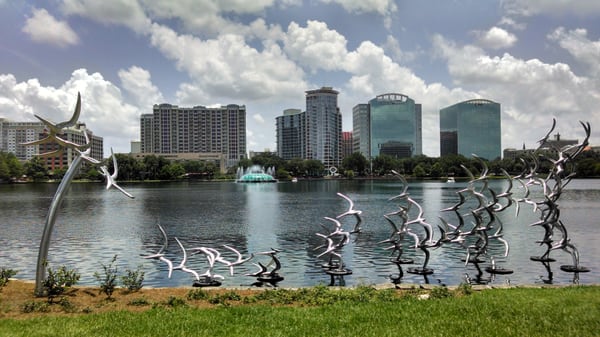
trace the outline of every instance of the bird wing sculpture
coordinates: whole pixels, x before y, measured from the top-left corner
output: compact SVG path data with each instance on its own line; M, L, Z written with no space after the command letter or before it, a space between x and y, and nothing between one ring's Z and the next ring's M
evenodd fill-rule
M157 259L166 263L168 267L168 277L170 278L172 273L173 267L171 260L170 260L164 256L164 252L167 248L168 246L168 237L165 231L160 224L157 224L157 225L163 236L163 244L157 253L146 256L143 256L143 258L148 259Z
M114 171L112 174L110 174L107 167L103 165L100 168L102 172L106 179L106 189L108 190L111 186L114 187L120 191L128 197L133 199L135 197L129 193L117 184L116 179L118 175L118 166L116 157L113 152L112 147L111 149L111 155L113 159L113 163Z

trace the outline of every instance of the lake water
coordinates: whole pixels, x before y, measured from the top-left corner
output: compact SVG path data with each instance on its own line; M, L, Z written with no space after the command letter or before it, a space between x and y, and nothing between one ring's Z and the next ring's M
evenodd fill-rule
M93 276L116 255L119 272L140 267L146 272L144 286L190 286L194 280L191 274L175 271L169 280L166 263L141 257L159 251L163 241L157 222L161 224L169 236L169 245L165 255L177 264L181 258L181 251L174 238L178 237L186 248L205 246L219 249L228 260L235 257L222 246L228 245L236 248L245 255L276 249L282 265L280 273L285 279L278 286L297 287L329 284L330 278L320 267L326 260L316 257L323 251L316 248L324 241L314 233L325 232L320 224L331 225L324 217L334 217L348 209L348 203L335 194L340 191L354 200L355 208L363 211L363 232L344 247L341 253L345 263L354 273L343 278L346 285L390 283L390 275L398 275L398 268L389 261L390 253L380 241L389 237L392 231L382 215L397 210L398 204L387 199L401 192L402 184L396 180L320 180L263 184L241 184L230 182L200 182L146 183L123 185L136 198L132 200L113 189L106 191L103 184L73 183L58 213L48 256L49 264L55 268L64 265L81 273L80 284L98 284ZM566 284L591 284L600 281L600 224L600 180L574 180L566 188L559 200L562 220L580 254L580 265L589 268L590 272L578 273L563 272L559 266L572 264L571 256L562 250L553 251L550 256L558 261L546 265L530 260L530 256L543 254L546 249L535 242L543 237L543 228L528 226L540 218L530 205L522 205L517 218L514 206L498 214L504 225L504 238L511 244L508 258L501 258L503 247L498 241L490 241L489 250L500 267L514 270L513 274L493 276L461 261L466 255L466 249L458 245L445 245L431 252L429 266L435 273L426 276L407 273L408 265L404 265L402 283L423 283L455 285L465 281L465 276L487 280L493 284L502 284L508 281L513 285L541 283ZM48 208L58 185L53 184L0 185L0 266L17 270L17 278L34 280L39 245ZM456 203L458 199L456 192L466 186L466 182L410 182L408 191L413 199L422 205L427 222L433 225L437 240L439 216L455 221L450 214L438 211ZM253 277L244 275L259 270L252 262L267 264L268 256L255 256L251 261L235 268L233 277L226 266L217 264L214 271L225 276L223 286L245 286L256 282ZM202 273L208 268L203 254L189 257L188 266ZM413 258L417 267L423 263L423 254L406 244L403 256ZM508 183L504 180L491 180L490 187L501 192ZM344 218L344 228L351 229L354 219ZM521 191L516 183L513 192L518 196ZM484 269L489 263L479 264Z

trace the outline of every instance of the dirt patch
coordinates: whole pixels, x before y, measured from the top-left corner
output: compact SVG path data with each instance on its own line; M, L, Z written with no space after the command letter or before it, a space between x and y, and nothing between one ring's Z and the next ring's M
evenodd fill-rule
M106 294L100 293L99 287L90 287L78 286L68 289L65 294L54 299L52 304L48 304L48 297L35 297L34 292L34 283L20 280L10 280L6 286L0 289L0 319L6 318L25 319L40 316L69 316L120 310L132 311L132 312L149 310L157 306L175 306L184 304L189 307L213 307L217 304L210 303L209 298L233 292L243 297L254 295L262 290L256 288L252 289L240 289L202 288L208 295L206 299L188 299L188 293L201 289L190 287L166 288L143 288L136 292L128 292L124 289L115 289L111 299L107 299Z

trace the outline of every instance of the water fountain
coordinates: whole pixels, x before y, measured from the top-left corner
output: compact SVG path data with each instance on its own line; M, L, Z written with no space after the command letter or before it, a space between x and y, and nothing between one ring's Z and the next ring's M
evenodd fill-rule
M245 169L238 167L236 175L236 182L248 183L252 183L277 182L277 180L272 176L276 173L274 167L270 167L266 170L262 167L258 165L253 165Z

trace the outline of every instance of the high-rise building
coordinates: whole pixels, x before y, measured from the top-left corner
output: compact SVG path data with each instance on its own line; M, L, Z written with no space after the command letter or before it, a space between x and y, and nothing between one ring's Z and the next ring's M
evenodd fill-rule
M299 109L285 109L283 115L276 117L276 128L277 150L278 156L285 160L288 160L296 158L303 158L305 147L304 141L305 123L305 114Z
M493 160L501 157L501 107L499 103L484 99L474 99L458 103L440 110L440 155L459 154L469 158L474 154L482 158L489 160Z
M353 150L353 133L348 131L344 131L346 132L342 132L342 143L341 141L342 160L346 157L350 156L354 151Z
M38 153L38 146L26 146L21 144L38 140L40 134L44 132L45 126L42 122L13 122L3 118L0 118L0 151L12 153L21 161L29 160Z
M381 94L369 101L370 123L370 157L374 158L382 154L388 155L400 158L410 157L422 154L422 138L421 105L414 102L414 100L402 94L394 93ZM362 132L360 138L365 134Z
M225 158L227 167L236 166L240 159L246 158L246 107L234 104L213 108L198 106L191 108L182 108L169 104L153 105L153 114L143 114L140 118L140 137L142 153L164 154L215 153L221 153Z
M92 131L87 128L85 123L77 122L75 126L65 129L63 134L58 136L65 140L77 144L86 144L85 131L91 144L90 151L90 157L100 161L103 161L103 138L98 136L94 135ZM68 148L60 148L58 144L50 142L48 143L38 145L40 154L46 153L50 153L54 151L58 151L56 155L50 155L42 157L45 161L46 166L48 170L65 169L69 167L75 158L79 155L75 150ZM43 138L47 136L47 131L39 134L39 138ZM88 165L84 160L83 165Z
M5 119L0 119L0 151L13 153L21 161L31 160L35 156L39 154L53 152L61 149L57 143L50 142L37 145L24 145L22 144L45 138L48 134L45 124L41 122L12 122ZM101 161L103 158L103 138L95 135L91 130L87 129L85 123L79 122L74 126L63 130L64 132L58 136L67 141L82 145L86 143L84 132L86 132L91 145L90 150L90 157ZM62 168L67 168L78 154L75 150L67 148L53 155L41 158L45 161L48 170L52 170Z
M369 159L371 158L370 149L370 113L369 104L360 103L353 107L353 130L352 134L353 140L353 152L358 152L362 154L365 158Z
M319 89L306 91L306 107L305 116L306 120L305 141L305 159L319 159L328 170L331 166L339 167L341 159L341 149L342 117L337 102L338 91L334 90L330 87L323 87Z

